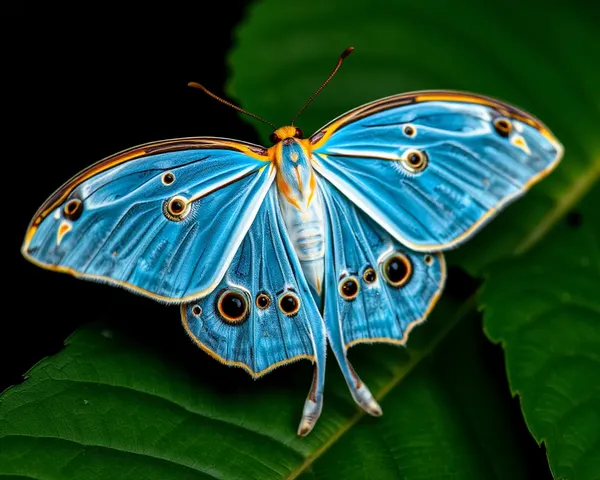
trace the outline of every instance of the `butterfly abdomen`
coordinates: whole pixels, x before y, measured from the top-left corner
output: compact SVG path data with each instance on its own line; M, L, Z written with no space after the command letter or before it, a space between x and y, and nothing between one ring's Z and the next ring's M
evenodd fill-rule
M300 210L290 203L280 194L280 203L287 230L292 244L301 264L303 272L308 282L316 291L320 295L323 282L324 264L324 254L325 240L324 231L323 208L320 196L316 194L306 210Z
M309 284L320 294L323 282L325 241L324 234L324 213L322 201L317 191L316 184L317 180L310 162L310 151L302 140L294 138L287 138L274 147L277 169L277 182L280 204L288 233L305 275Z

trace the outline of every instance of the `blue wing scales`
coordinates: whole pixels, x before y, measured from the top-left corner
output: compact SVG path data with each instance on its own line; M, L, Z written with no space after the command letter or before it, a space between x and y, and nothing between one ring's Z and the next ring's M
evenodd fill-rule
M311 137L314 146L313 159L315 168L357 205L406 246L418 251L436 251L453 247L464 241L504 206L515 199L555 167L562 155L562 146L538 120L528 114L506 104L484 97L453 92L422 92L391 97L360 107L337 119ZM420 157L423 161L423 167L412 168L407 159Z
M325 368L326 337L322 317L311 293L287 233L278 202L276 186L272 186L251 227L237 251L225 275L215 290L205 297L194 302L183 304L181 310L184 327L193 340L205 351L218 360L226 364L242 367L254 377L259 377L279 366L301 359L309 359L315 363L315 379L306 404L300 431L306 434L314 424L321 410ZM246 305L246 311L235 317L227 316L227 309L222 304L232 294ZM298 302L297 311L285 311L288 298L293 298Z
M352 367L347 357L347 351L350 346L362 342L382 342L398 344L405 344L411 329L425 320L441 293L445 279L445 265L442 253L421 253L413 251L400 243L343 195L330 183L321 176L319 184L325 207L327 249L325 260L324 299L324 318L329 342L354 400L367 412L376 416L381 415L381 409L371 393ZM399 269L393 270L393 275L388 273L392 262L398 262Z
M29 228L23 250L24 256L43 267L70 273L83 278L117 284L162 301L175 302L204 295L216 286L253 220L274 178L274 170L266 156L260 154L260 148L241 143L216 139L173 141L163 144L151 144L106 160L85 171L56 192L39 211ZM173 202L178 198L183 199L185 206L180 216L173 215ZM69 205L76 205L75 210L76 215L69 215Z
M445 263L442 253L431 254L413 251L401 244L340 193L333 185L323 179L320 183L328 220L328 254L325 272L325 321L331 331L339 321L345 349L356 343L378 341L390 343L404 344L411 329L426 318L441 294L445 279ZM408 279L400 286L391 286L386 279L385 264L396 255L400 255L401 261L406 261ZM347 299L340 293L342 284L349 280L357 284L358 290L355 298Z

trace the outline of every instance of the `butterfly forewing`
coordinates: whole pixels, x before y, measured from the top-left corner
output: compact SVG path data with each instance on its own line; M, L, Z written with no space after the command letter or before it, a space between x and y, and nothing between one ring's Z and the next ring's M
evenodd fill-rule
M432 251L450 248L465 240L504 206L516 198L555 167L562 154L562 147L544 125L530 115L505 104L483 97L453 92L423 92L392 97L357 108L328 125L312 137L314 144L313 160L315 168L358 206L407 247L420 251Z
M250 156L246 145L213 139L188 140L183 149L177 142L144 146L139 156L123 155L108 159L92 167L75 178L49 199L34 218L22 250L29 259L44 267L73 274L83 278L117 284L159 300L175 302L204 295L216 286L248 229L274 178L274 168L258 155Z

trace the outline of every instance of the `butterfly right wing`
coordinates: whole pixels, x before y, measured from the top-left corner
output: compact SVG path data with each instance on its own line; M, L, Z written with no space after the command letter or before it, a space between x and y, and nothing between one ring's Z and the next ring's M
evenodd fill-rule
M275 171L263 147L224 139L199 137L158 142L140 146L110 157L88 168L65 184L42 206L30 224L22 250L27 259L44 268L69 273L81 278L115 284L162 301L176 303L204 295L212 290L220 280L255 216L275 176Z
M378 415L381 411L368 389L362 382L349 363L346 354L348 348L358 343L380 342L404 345L412 328L423 322L436 303L444 286L446 270L443 254L415 252L399 242L324 178L319 176L320 191L325 208L327 248L325 262L324 299L324 316L329 342L356 402L371 414Z
M452 91L429 91L397 95L374 101L348 112L324 127L309 139L313 149L313 167L403 244L417 251L432 252L454 248L469 238L502 209L522 195L557 166L563 154L563 147L549 130L535 117L513 106L484 96Z
M279 366L302 359L308 359L315 363L314 381L306 402L299 433L304 436L311 430L321 411L325 370L326 338L322 317L314 300L287 232L278 201L276 186L272 185L251 227L237 251L225 275L215 290L204 298L182 305L181 310L184 327L195 343L214 358L228 365L242 367L254 377L259 377Z

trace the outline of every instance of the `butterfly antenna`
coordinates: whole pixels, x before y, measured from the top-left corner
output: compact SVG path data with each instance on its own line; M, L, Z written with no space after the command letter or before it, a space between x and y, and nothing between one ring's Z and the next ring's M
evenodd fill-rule
M342 53L339 58L335 67L331 73L328 77L314 93L304 105L297 113L294 117L290 125L293 126L299 116L314 99L324 88L330 81L339 69L343 61L354 49L354 47L347 47Z
M256 119L266 124L270 125L274 129L278 129L275 125L258 116L247 111L220 97L216 95L210 91L202 85L196 82L189 82L188 85L190 87L199 89L203 91L211 97L228 106L238 111Z

